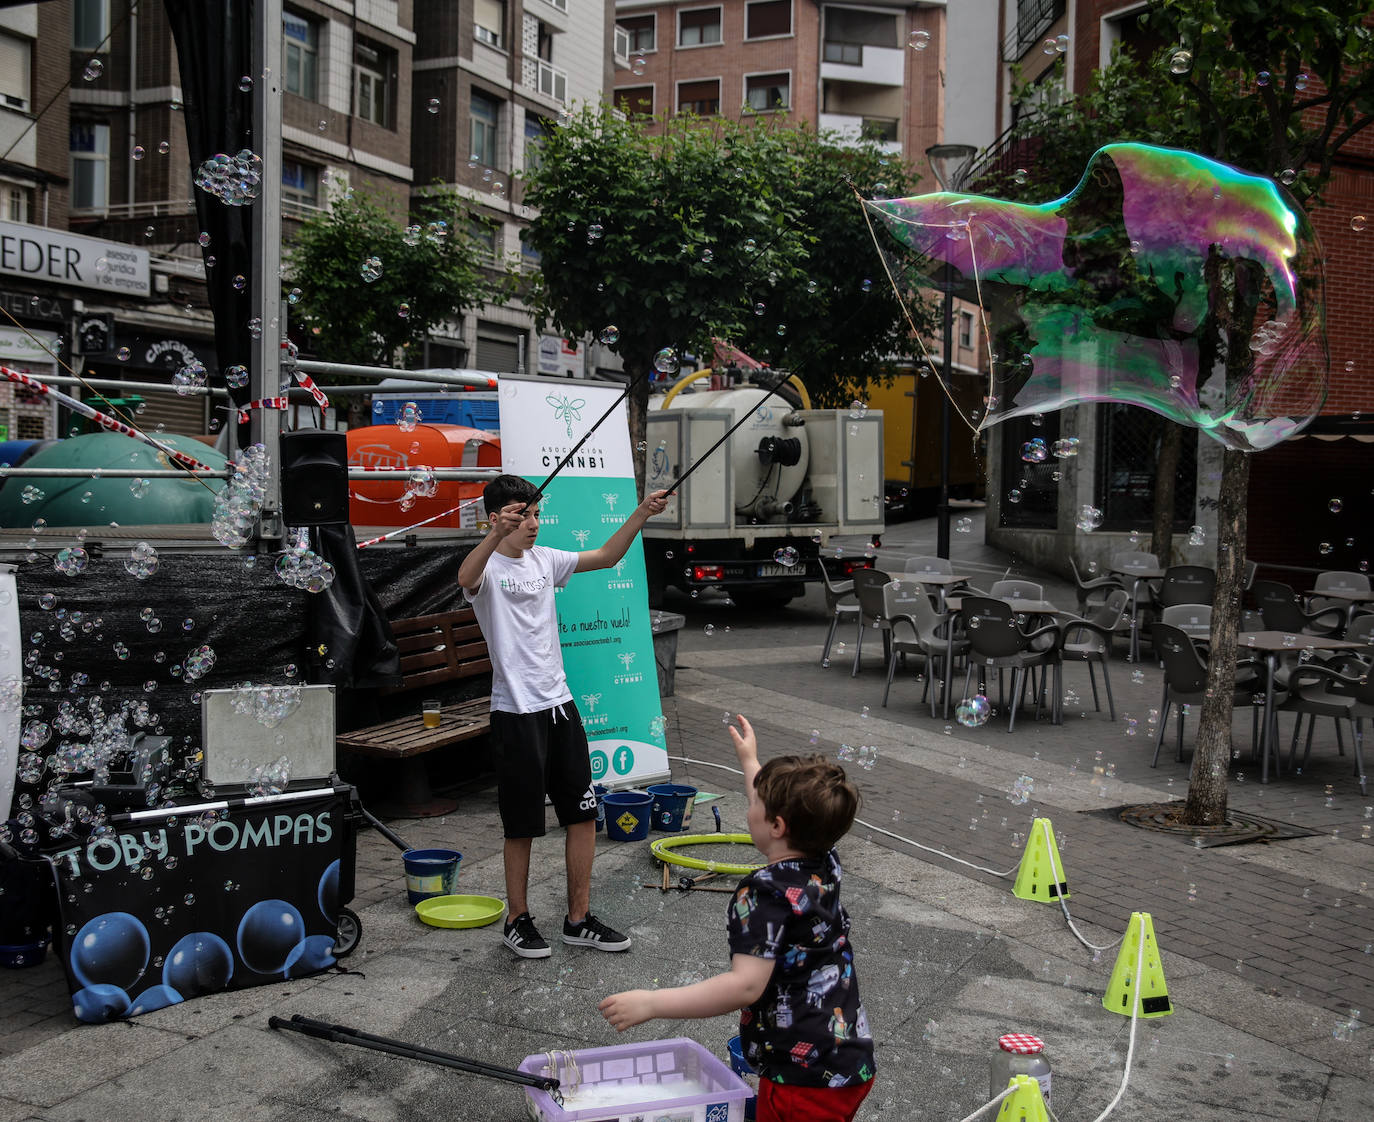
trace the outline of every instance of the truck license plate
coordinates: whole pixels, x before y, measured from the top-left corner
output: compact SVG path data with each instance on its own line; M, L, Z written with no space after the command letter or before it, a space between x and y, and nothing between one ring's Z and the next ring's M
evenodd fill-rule
M797 566L786 566L775 563L761 563L758 567L758 577L801 577L805 571L799 571Z

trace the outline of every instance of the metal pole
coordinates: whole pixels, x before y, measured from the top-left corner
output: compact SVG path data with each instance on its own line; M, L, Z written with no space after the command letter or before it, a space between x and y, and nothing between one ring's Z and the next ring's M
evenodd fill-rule
M261 193L252 206L253 275L252 303L259 330L251 348L250 381L254 401L277 396L280 388L280 316L282 113L281 81L282 67L282 0L257 0L253 32L254 88L253 131L254 146L263 163ZM280 464L281 411L273 409L259 409L252 412L252 438L265 446L270 466L257 537L271 549L282 538Z
M367 378L402 378L418 382L477 389L496 389L496 380L490 375L482 372L458 371L439 373L393 369L393 368L297 359L294 364L300 371L316 375L353 376Z
M940 491L938 509L936 555L947 560L950 556L950 523L949 486L950 464L951 420L950 392L952 392L953 306L951 265L945 263L945 290L943 304L943 355L945 391L942 395L940 471Z

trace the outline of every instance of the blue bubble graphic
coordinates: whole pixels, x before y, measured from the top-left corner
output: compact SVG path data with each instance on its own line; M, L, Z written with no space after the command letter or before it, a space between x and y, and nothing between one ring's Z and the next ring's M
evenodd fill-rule
M137 995L128 1012L128 1016L135 1016L180 1003L184 1000L181 994L170 986L158 984L149 987Z
M72 995L74 1014L78 1020L88 1023L102 1023L126 1016L130 1007L130 999L123 989L113 985L98 983L84 987Z
M275 974L283 972L299 953L298 949L305 938L305 926L299 911L288 902L278 899L268 899L255 904L246 911L238 926L237 943L240 960L256 973Z
M73 975L86 987L105 984L127 990L134 985L146 969L150 954L150 939L144 924L134 916L125 912L110 912L87 921L73 940L70 956Z
M331 924L337 924L339 907L339 883L341 863L338 858L327 866L320 879L317 896L319 908L325 919Z
M192 997L220 991L226 988L233 975L234 964L232 952L228 944L218 935L204 931L190 933L179 940L167 955L163 968L163 983L183 996Z
M313 935L307 937L298 947L294 948L286 967L287 977L292 978L305 977L333 966L336 960L333 954L334 939L326 935Z

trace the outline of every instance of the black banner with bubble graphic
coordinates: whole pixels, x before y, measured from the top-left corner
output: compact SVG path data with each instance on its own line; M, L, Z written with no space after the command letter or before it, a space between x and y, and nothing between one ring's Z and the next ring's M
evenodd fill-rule
M345 859L347 793L331 792L306 798L287 795L214 810L169 811L118 825L80 845L47 853L55 868L61 916L54 940L71 989L75 1016L84 1021L102 1022L143 1013L211 993L316 974L334 963L342 863Z

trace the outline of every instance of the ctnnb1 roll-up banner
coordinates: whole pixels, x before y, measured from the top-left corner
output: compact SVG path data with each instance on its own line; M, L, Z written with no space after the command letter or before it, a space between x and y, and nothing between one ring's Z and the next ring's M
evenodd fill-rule
M22 713L22 678L21 653L24 647L21 637L15 571L14 566L4 565L0 567L0 823L9 818L17 773Z
M343 870L347 795L333 788L122 815L85 842L48 854L57 880L60 914L55 943L71 989L75 1015L82 1021L101 1022L148 1012L202 995L309 975L333 965L340 904L340 880L351 883L352 851Z
M637 537L622 561L612 568L576 574L556 596L565 671L588 734L594 780L612 787L639 785L669 776L642 546ZM627 418L622 401L550 484L541 501L539 544L576 552L600 547L638 506ZM499 398L503 470L540 484L624 391L621 386L573 380L501 376Z

